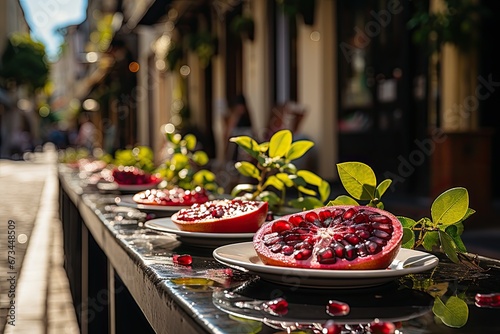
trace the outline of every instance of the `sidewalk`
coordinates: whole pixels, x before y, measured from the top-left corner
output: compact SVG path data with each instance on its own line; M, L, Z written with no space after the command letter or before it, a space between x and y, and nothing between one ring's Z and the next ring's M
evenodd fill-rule
M47 333L75 333L79 332L69 290L69 286L63 266L63 256L61 223L58 216L58 187L56 169L56 152L49 147L43 152L31 154L30 160L25 162L0 160L0 179L3 197L0 208L1 227L0 234L0 293L0 333L10 334L24 333L28 334ZM15 265L11 268L7 260L8 249L6 245L9 220L15 222L16 239L14 244L15 250ZM8 279L12 277L16 279L15 295L9 294L10 287ZM14 301L15 310L10 307Z

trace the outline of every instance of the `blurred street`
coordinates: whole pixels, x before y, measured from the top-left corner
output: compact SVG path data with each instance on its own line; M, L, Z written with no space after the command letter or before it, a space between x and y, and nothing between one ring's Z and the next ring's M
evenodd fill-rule
M2 191L2 200L0 206L0 333L79 333L69 291L68 282L63 267L62 236L61 225L58 215L58 195L56 165L56 153L52 145L46 145L44 152L37 152L26 156L27 161L0 160L0 187ZM15 232L15 240L8 239L10 230Z

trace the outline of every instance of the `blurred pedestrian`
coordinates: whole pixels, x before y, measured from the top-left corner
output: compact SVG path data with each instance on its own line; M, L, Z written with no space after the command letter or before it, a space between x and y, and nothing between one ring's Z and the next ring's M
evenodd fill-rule
M77 138L76 142L77 146L87 148L91 153L95 146L96 142L97 130L95 126L91 121L89 115L83 113L82 118L82 122L79 129Z

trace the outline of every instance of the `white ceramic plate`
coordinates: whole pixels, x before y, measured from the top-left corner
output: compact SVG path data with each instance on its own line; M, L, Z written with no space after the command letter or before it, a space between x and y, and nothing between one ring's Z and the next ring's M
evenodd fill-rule
M177 206L155 205L148 205L136 203L133 199L133 195L125 195L123 196L119 196L115 198L115 202L117 205L135 208L137 209L151 211L166 211L174 213L184 208L188 208L191 206Z
M157 219L153 219L145 222L145 227L158 231L176 234L181 241L187 244L200 247L217 247L223 245L245 241L252 240L254 233L210 233L194 232L182 231L172 222L171 218L159 218Z
M438 258L430 254L424 252L406 249L401 249L396 258L394 263L415 257L425 257L425 260L418 263L412 266L404 268L394 266L394 269L374 270L326 270L282 267L266 265L261 262L254 249L252 242L241 243L222 246L214 250L213 255L216 260L231 267L238 269L255 273L264 279L279 284L312 288L355 288L375 286L389 282L408 274L417 273L429 270L435 267L439 262Z

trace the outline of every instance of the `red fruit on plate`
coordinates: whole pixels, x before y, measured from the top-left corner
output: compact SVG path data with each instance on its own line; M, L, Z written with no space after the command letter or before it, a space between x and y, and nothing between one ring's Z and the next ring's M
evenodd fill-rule
M217 200L211 201L201 204L194 204L189 208L183 209L175 213L171 218L178 228L183 231L198 232L227 233L251 233L256 232L265 221L268 209L268 203L259 201L229 200Z
M302 212L286 216L265 224L254 235L253 243L257 254L263 263L276 266L318 269L384 269L388 267L397 255L401 246L403 232L401 224L397 218L389 212L376 208L361 206L330 206Z
M157 182L158 178L136 167L130 166L119 166L113 170L112 175L113 179L117 184L124 185L136 185L151 184Z
M196 203L206 203L209 199L208 195L205 189L198 187L192 190L186 190L179 187L175 187L171 189L150 189L136 193L133 197L134 201L139 204L150 205L177 206L190 206Z

